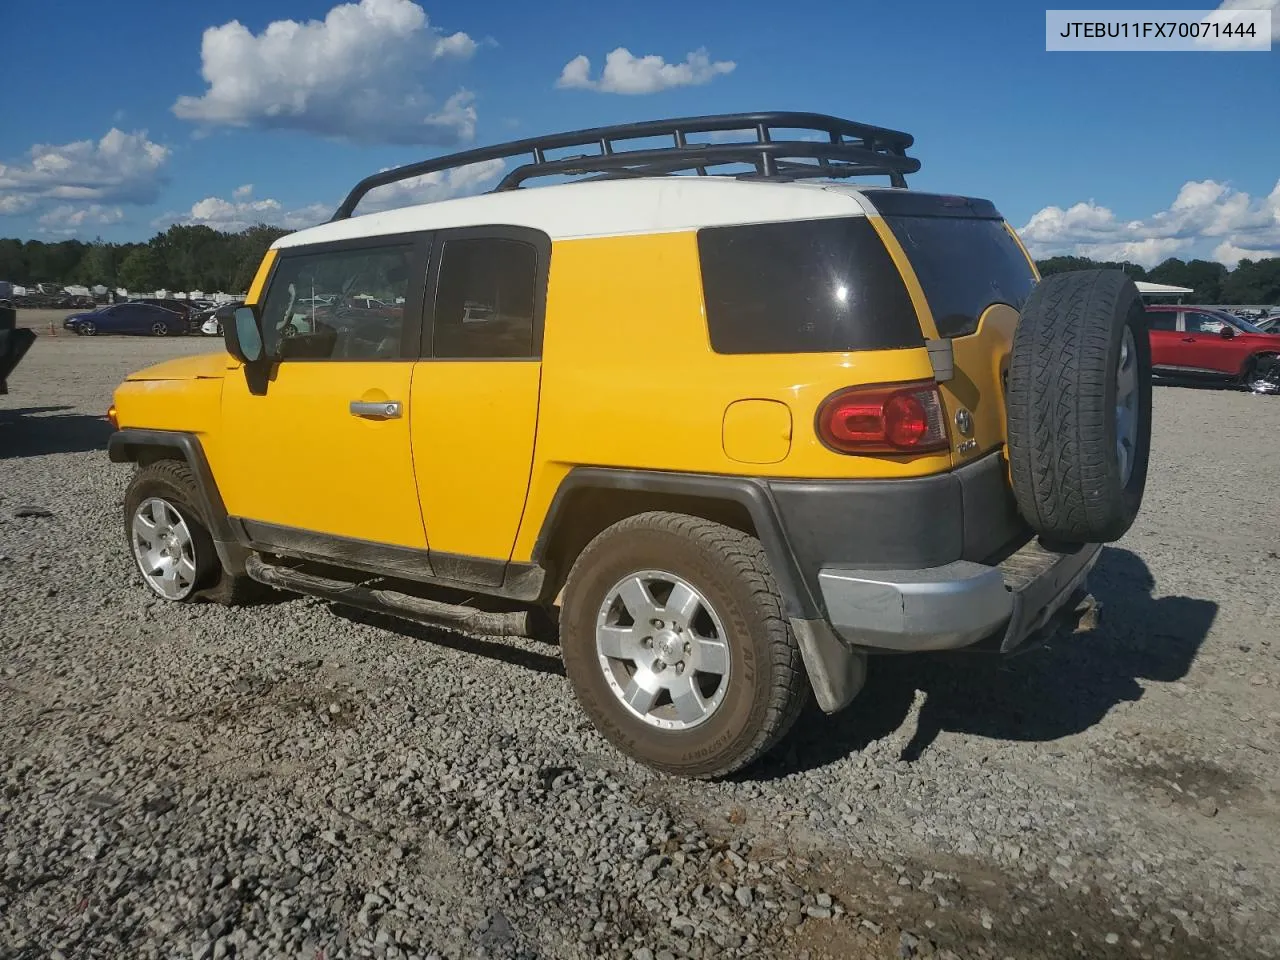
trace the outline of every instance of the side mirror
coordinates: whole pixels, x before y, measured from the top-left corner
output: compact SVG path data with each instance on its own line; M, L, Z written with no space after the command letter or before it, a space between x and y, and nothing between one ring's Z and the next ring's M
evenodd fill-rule
M1229 325L1224 325L1219 332L1219 336L1224 339L1233 339L1236 335L1235 328Z
M261 359L263 352L263 342L256 310L248 306L241 306L234 311L233 322L223 324L224 340L227 352L244 364L251 364Z

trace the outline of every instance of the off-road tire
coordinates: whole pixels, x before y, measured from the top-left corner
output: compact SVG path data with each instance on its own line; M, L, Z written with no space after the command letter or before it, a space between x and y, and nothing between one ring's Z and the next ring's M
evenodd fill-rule
M140 468L135 474L126 491L124 502L124 524L130 559L133 560L132 541L132 519L139 504L151 497L158 497L173 505L183 517L192 536L197 570L196 588L179 602L207 601L228 605L246 604L261 599L269 589L245 576L232 575L223 568L216 553L193 475L189 466L183 461L164 459Z
M723 777L753 763L786 736L807 701L809 688L796 640L784 615L779 593L760 541L740 531L693 516L666 512L648 512L620 521L596 536L576 559L566 583L560 617L562 656L576 697L598 730L615 746L638 761L669 774L698 778ZM688 580L714 606L724 624L732 665L724 700L707 722L687 730L671 731L655 728L627 711L609 688L596 650L596 617L609 590L627 574L648 569L662 569Z
M1141 505L1148 467L1151 421L1151 360L1149 334L1142 302L1133 281L1121 271L1096 270L1055 274L1040 281L1024 307L1014 336L1007 393L1009 456L1014 495L1021 512L1032 528L1050 540L1066 543L1117 541L1131 526ZM1125 328L1130 328L1137 360L1138 420L1130 478L1124 484L1116 448L1116 370Z

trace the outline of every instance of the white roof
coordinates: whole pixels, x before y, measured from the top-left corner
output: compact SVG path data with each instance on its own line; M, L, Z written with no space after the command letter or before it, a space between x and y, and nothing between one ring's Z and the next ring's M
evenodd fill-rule
M715 177L679 176L571 183L480 195L400 208L327 223L282 237L272 246L279 248L406 232L490 224L521 226L542 230L554 240L696 230L700 227L864 215L856 188L830 183L763 183Z

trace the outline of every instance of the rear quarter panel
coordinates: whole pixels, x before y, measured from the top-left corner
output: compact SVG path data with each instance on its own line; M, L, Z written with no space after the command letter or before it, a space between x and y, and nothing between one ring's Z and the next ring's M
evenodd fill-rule
M860 384L930 379L933 372L925 348L828 354L719 355L712 351L704 312L696 233L680 233L559 241L554 246L549 280L538 431L528 504L513 558L527 559L557 486L574 465L772 477L839 478L920 476L951 468L948 451L911 457L849 456L833 453L818 440L813 422L821 402L838 388ZM787 454L773 463L744 463L727 455L723 441L726 410L743 398L785 403L791 414L792 434Z

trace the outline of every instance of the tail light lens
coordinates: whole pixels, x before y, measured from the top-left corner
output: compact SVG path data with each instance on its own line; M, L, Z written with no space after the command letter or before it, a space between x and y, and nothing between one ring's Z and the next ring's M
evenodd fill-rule
M114 430L119 428L116 408L114 404L112 404L107 411L106 418Z
M822 442L836 452L854 454L897 453L919 453L946 449L949 445L942 401L936 381L923 381L907 384L862 386L841 390L827 398L818 410L817 431Z

